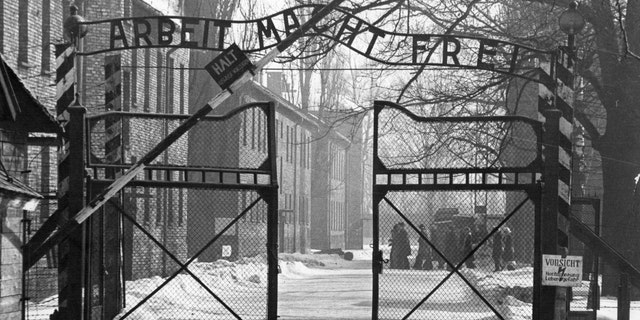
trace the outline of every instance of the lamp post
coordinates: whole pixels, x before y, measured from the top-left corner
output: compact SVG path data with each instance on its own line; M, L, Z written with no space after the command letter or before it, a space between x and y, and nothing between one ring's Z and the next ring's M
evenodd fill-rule
M573 60L574 56L575 34L579 33L583 29L585 25L585 19L577 9L579 5L578 1L573 1L569 4L569 8L562 13L561 14L558 19L559 28L568 35L568 48L570 56Z

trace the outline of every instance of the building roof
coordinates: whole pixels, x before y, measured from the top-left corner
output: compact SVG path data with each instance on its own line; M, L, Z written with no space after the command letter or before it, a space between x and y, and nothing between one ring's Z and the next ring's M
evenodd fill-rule
M5 62L4 58L0 53L0 122L9 123L24 132L37 132L56 133L61 132L59 124L43 105L38 101L21 80L12 68ZM0 192L13 199L43 198L40 194L22 182L8 175L6 171L0 168Z
M32 93L25 85L12 68L5 62L4 58L0 53L0 121L8 121L13 122L19 127L27 132L41 132L56 133L61 132L60 126L54 117L46 108Z
M280 108L278 112L290 118L297 118L301 123L305 123L310 125L316 129L320 123L320 119L314 115L303 110L299 108L286 99L284 98L255 81L252 81L245 86L248 88L254 89L272 99L277 103Z
M333 138L346 144L350 143L350 139L331 126L312 112L308 112L301 109L286 99L257 82L256 81L252 81L245 86L247 88L254 89L272 99L277 103L278 108L277 112L293 120L298 122L299 125L310 125L317 133L321 133L323 135L326 133Z

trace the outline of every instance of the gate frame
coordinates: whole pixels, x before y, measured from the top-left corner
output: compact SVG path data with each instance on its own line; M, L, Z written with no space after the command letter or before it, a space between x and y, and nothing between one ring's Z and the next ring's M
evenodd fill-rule
M145 177L152 177L147 172L162 171L168 174L172 171L195 172L203 172L232 173L236 174L238 179L236 184L180 181L150 180L133 180L126 184L127 188L139 186L165 188L196 188L212 190L255 190L267 205L266 249L267 261L267 284L266 315L269 320L277 318L278 264L277 250L278 246L278 185L276 157L277 146L276 133L276 110L274 102L255 102L242 105L223 115L205 116L202 120L213 120L222 122L253 108L260 108L265 114L266 119L267 147L266 159L257 169L190 166L150 165L145 168ZM81 158L84 163L80 168L86 168L95 174L101 169L120 171L130 167L126 164L98 164L90 162L90 121L117 116L124 117L130 116L140 118L171 119L189 119L189 115L137 113L125 112L108 112L86 117L86 113L71 113L70 124L82 125L84 130L77 130L82 133L71 137L70 145L84 145L86 150ZM110 277L119 279L113 296L104 294L103 306L110 305L114 308L120 306L119 310L101 310L102 315L117 314L124 308L126 293L124 287L122 256L124 252L119 252L117 274L109 274ZM92 179L91 175L85 176L86 194L95 196L116 179ZM88 288L91 281L91 274L87 263L90 256L89 247L83 246L83 270L81 282ZM92 311L89 292L85 289L84 303L82 312L89 320ZM121 211L122 207L110 210L103 206L103 215L118 213L117 220L126 219ZM239 178L242 173L253 174L254 180L252 184L240 184ZM88 243L92 240L91 228L87 228L82 243ZM258 175L269 175L269 184L258 184ZM180 261L183 265L177 272L183 271L199 254L184 262ZM118 231L119 244L118 251L122 250L123 239L122 235L123 231L121 227ZM159 247L165 254L171 255L174 253L165 248ZM218 236L225 230L215 235L209 245L213 244ZM85 200L87 206L92 196L88 196ZM109 288L102 286L101 291L106 292ZM103 186L97 190L91 190L97 186ZM233 226L238 221L235 221L227 227ZM105 230L100 230L104 238ZM116 300L108 304L109 299ZM99 258L102 262L104 256Z
M544 110L547 121L543 123L523 116L461 117L424 117L418 116L401 106L392 102L376 100L374 105L372 190L373 214L373 237L374 257L372 261L373 280L372 309L372 320L379 320L379 275L383 269L383 257L379 247L380 232L379 227L379 205L389 191L466 191L483 190L524 191L534 205L534 254L533 289L533 319L547 319L543 313L548 309L546 316L550 313L552 319L555 308L542 308L544 291L551 289L555 292L555 287L542 286L541 268L542 264L542 253L551 246L556 247L556 237L542 237L542 230L557 230L557 215L558 195L557 191L559 118L559 110ZM378 156L379 114L385 107L395 109L417 122L469 122L493 120L517 120L530 124L536 134L537 142L537 155L535 160L526 167L499 168L494 170L487 168L452 168L410 169L387 169ZM469 184L469 174L480 174L485 175L491 173L513 173L517 175L521 173L534 174L534 177L540 177L545 180L527 184L486 184L484 177L481 183ZM452 184L453 174L462 174L467 176L467 184ZM418 184L406 184L407 174L418 174ZM449 175L450 184L437 184L438 175ZM455 269L448 276L459 272L458 269L475 249L456 266L447 261L445 262ZM422 174L432 175L434 184L422 184ZM391 175L402 175L403 179L402 184L391 184ZM376 178L381 175L387 175L387 184L377 184ZM548 156L555 151L555 160ZM555 300L555 293L551 298ZM543 162L543 153L546 154ZM492 236L491 231L487 237Z

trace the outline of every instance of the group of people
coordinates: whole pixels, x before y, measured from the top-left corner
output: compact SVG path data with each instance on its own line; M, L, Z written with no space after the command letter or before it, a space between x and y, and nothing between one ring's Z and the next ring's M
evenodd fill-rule
M511 231L507 226L494 234L493 238L492 249L492 258L494 262L494 272L501 271L505 269L509 270L513 270L516 268L514 247L513 246L513 239Z
M393 226L389 242L391 247L389 264L391 269L405 269L430 270L434 269L433 261L437 261L437 268L451 270L451 268L440 255L434 252L428 242L428 234L424 224L419 224L419 231L422 235L418 236L418 251L413 266L411 266L408 258L412 253L409 238L403 222L399 222ZM469 227L464 227L457 232L450 224L446 232L440 233L432 228L430 234L435 238L433 242L451 264L456 265L466 257L465 266L471 269L476 268L474 254L468 255L487 233L482 231L476 224L473 229ZM506 227L495 233L493 237L492 256L495 266L495 271L500 271L504 269L511 270L515 269L515 261L512 234L510 229Z
M441 246L443 254L452 265L457 265L460 261L466 257L465 264L466 267L471 269L476 268L474 253L469 255L477 244L484 236L484 234L477 225L474 225L473 231L470 227L463 227L457 231L453 226L449 225L447 231L443 234L436 235L440 238L435 239L436 243ZM442 257L437 256L438 266L443 269L451 270L451 265L448 265Z

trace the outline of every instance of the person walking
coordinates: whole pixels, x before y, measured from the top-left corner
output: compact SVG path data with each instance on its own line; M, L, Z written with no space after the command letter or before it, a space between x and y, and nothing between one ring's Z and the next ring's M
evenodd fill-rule
M446 255L446 247L444 243L444 236L436 226L432 225L430 229L431 240L437 250ZM445 269L445 263L440 254L438 254L436 250L432 250L432 258L437 264L436 269Z
M474 236L469 227L465 227L463 234L463 239L462 258L466 257L470 253L472 252L473 248L474 240ZM475 269L475 259L474 254L470 254L465 261L465 265L470 269Z
M413 269L422 270L432 270L433 266L432 267L431 254L431 249L425 239L427 237L427 233L426 228L424 224L419 224L418 246L418 252L414 264Z
M516 266L514 249L513 244L513 239L511 231L508 227L505 227L503 231L503 242L504 244L503 261L507 270L515 270Z
M502 258L504 250L504 246L502 234L501 230L494 234L493 238L492 249L492 258L494 262L494 272L501 271L503 269Z
M398 225L398 229L395 236L393 245L396 249L398 262L397 267L399 269L410 269L410 264L408 258L409 255L411 255L411 249L410 244L407 233L404 227L404 223L400 222Z
M398 223L393 226L393 227L391 231L391 237L389 240L389 245L391 246L390 253L389 264L390 262L390 269L397 269L398 267L398 260L399 262L397 246L395 244L395 240L396 240L399 227L399 223Z
M453 226L449 226L447 233L445 237L445 254L446 258L453 266L457 265L459 246L457 237L454 230ZM451 265L445 263L447 270L452 270Z

